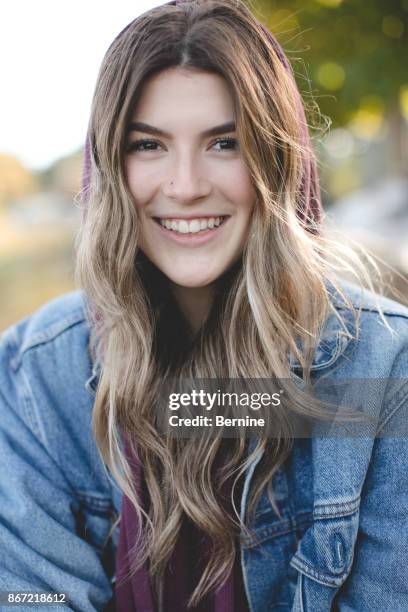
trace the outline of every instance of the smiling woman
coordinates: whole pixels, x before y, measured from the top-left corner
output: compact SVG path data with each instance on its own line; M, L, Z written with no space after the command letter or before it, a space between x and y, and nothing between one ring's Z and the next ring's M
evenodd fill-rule
M257 21L242 0L180 0L153 9L131 22L115 39L104 57L96 84L86 142L82 193L83 217L76 244L76 278L80 290L62 296L4 332L0 345L0 540L5 548L0 558L0 590L65 593L72 611L117 610L121 612L263 612L274 609L310 612L408 609L407 572L408 457L407 430L408 310L374 293L369 271L351 250L326 238L315 161L302 102L289 62L273 36ZM235 383L251 401L280 390L277 404L258 407L255 432L241 406L214 401L208 416L200 403L184 404L186 397L215 397L204 392L216 384L230 397ZM192 434L178 436L168 399L180 397L179 415ZM342 272L353 272L357 285L343 280Z
M235 130L234 103L225 80L219 75L190 68L175 67L160 72L146 82L132 117L132 130L129 136L125 166L127 180L139 215L139 245L144 254L168 277L177 300L182 304L188 297L188 293L177 287L202 288L199 295L209 294L204 303L209 304L214 282L235 263L242 253L250 227L250 219L255 200L255 192L248 168L239 150ZM156 140L140 140L141 133L156 134ZM197 320L194 325L195 331L204 320ZM185 304L184 310L193 313L194 309Z

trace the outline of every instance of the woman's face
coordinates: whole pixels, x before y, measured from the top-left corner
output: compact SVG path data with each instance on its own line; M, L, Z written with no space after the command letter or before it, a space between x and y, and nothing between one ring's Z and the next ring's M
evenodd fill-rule
M233 265L242 252L248 234L255 196L248 169L241 155L236 138L233 101L225 80L219 75L202 71L171 68L154 75L144 86L127 133L126 176L138 212L140 232L139 245L146 256L174 283L183 287L205 287L213 282Z

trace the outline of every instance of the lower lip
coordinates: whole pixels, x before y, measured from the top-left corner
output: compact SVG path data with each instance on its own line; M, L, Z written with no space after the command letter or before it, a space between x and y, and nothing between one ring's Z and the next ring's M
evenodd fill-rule
M194 246L203 244L210 241L213 238L222 234L223 229L231 217L227 217L220 226L213 229L204 230L197 233L190 233L182 234L168 229L164 227L158 222L153 219L153 222L158 228L164 236L176 243L181 245Z

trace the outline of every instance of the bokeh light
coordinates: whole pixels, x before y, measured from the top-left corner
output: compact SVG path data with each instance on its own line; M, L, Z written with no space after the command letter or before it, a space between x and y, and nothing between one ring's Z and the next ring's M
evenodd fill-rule
M341 89L344 84L346 75L343 67L338 63L330 61L332 62L323 62L318 68L316 76L318 81L326 90L335 91Z
M398 39L403 35L405 27L403 21L399 18L393 15L388 15L383 18L382 23L382 29L384 33L388 36L392 38Z
M400 105L401 111L406 121L408 121L408 84L406 85L401 86L400 91Z
M332 158L341 160L349 157L354 154L355 146L355 141L353 135L349 130L343 128L339 128L333 130L325 139L323 143L325 149Z
M373 140L379 137L381 137L384 120L384 105L381 99L377 96L366 96L361 98L360 108L352 114L352 117L349 126L355 136L367 140Z

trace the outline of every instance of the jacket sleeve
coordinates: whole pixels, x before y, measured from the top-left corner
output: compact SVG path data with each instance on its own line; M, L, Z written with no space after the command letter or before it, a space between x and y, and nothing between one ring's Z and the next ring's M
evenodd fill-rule
M351 573L336 598L337 609L343 612L381 611L406 612L408 608L408 421L408 380L400 379L401 388L394 400L384 408L389 414L374 443L370 464L363 487L360 508L359 529Z
M43 592L66 593L69 599L69 607L48 605L47 610L78 610L85 612L105 609L112 595L112 588L96 549L77 534L76 511L79 505L60 467L49 454L32 428L29 400L17 384L10 366L10 346L3 336L0 340L0 592ZM1 610L11 610L22 609L1 604Z

